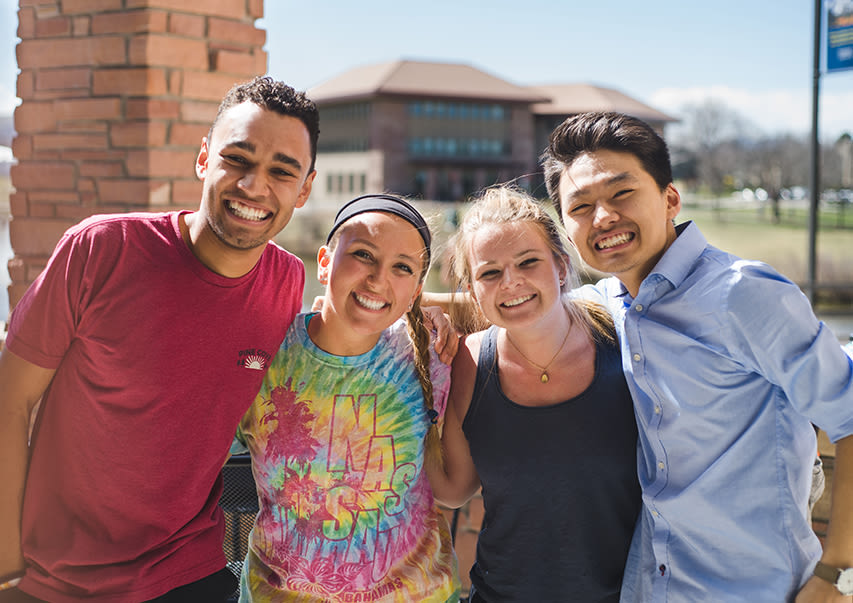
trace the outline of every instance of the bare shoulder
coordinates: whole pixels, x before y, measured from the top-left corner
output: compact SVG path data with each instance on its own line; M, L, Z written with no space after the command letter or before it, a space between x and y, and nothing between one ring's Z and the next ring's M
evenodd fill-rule
M461 337L459 350L453 364L454 371L465 371L460 376L464 377L471 373L475 372L479 359L480 349L485 331L481 331ZM456 376L456 372L454 372L454 377Z

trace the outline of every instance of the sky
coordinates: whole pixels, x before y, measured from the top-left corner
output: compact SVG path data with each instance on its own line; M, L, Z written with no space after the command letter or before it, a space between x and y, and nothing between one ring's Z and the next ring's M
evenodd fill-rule
M319 0L315 1L265 0L265 16L257 24L267 31L268 72L299 89L308 89L356 66L402 59L465 63L519 85L562 83L589 83L616 89L679 119L686 104L698 104L710 99L723 102L765 135L786 134L807 135L811 127L813 73L813 3L806 0L716 0L710 3L681 0L434 0L413 2L405 0ZM844 132L853 132L853 70L820 74L819 136L828 143ZM15 105L14 88L17 69L14 54L17 0L0 0L0 113L10 113Z

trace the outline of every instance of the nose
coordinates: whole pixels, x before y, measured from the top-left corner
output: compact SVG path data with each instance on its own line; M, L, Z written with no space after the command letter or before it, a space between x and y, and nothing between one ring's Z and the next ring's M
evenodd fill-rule
M262 170L258 169L254 169L246 172L238 181L238 187L248 195L253 197L262 196L266 193L267 187L267 183L266 178Z
M367 281L371 288L375 288L379 286L384 280L385 276L385 272L382 266L378 262L373 264L367 272Z
M618 220L618 214L612 207L605 203L597 203L595 209L593 219L593 227L600 228L606 226Z
M511 268L505 268L501 277L501 285L504 289L508 289L515 285L519 281L518 276L515 270Z

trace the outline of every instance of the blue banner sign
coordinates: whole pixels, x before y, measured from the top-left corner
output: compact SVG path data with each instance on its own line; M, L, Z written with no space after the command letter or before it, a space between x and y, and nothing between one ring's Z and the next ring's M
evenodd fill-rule
M827 14L827 72L849 69L853 69L853 0L826 0Z

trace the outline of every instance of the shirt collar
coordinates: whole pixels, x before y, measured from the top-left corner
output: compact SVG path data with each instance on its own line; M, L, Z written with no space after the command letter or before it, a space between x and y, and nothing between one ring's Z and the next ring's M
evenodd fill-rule
M697 226L691 220L676 226L676 238L655 266L649 275L657 274L671 282L674 288L678 287L687 276L692 267L702 254L707 245L707 241Z
M691 220L676 226L676 238L643 282L647 283L654 274L668 280L676 289L687 276L695 262L703 252L708 243L697 226ZM620 280L615 276L606 279L609 296L620 301L625 308L630 307L634 299Z

